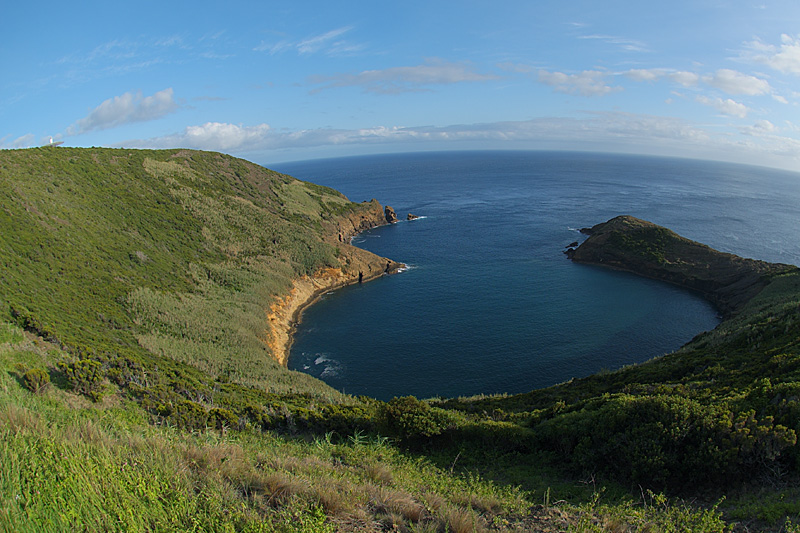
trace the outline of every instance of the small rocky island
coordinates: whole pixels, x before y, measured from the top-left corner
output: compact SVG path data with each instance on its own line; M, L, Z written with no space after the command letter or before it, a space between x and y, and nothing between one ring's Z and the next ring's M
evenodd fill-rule
M385 219L387 223L392 224L397 223L399 219L395 211L392 207L387 205L384 209L384 213ZM408 212L406 219L408 221L417 220L419 216Z
M650 278L669 282L701 293L726 317L736 314L746 302L759 293L775 275L798 269L794 266L744 258L732 254L720 252L702 244L683 237L668 229L631 216L623 215L580 231L590 236L575 249L571 244L565 253L574 262L604 266L635 273Z

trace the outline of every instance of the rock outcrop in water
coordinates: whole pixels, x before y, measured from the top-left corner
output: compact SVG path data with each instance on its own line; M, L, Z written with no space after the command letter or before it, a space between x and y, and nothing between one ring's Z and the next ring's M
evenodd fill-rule
M398 220L397 216L393 208L387 205L384 210L385 218L386 222L391 223L389 224L396 223Z
M726 317L735 314L748 301L765 287L772 276L798 268L791 265L779 264L744 258L731 254L717 251L707 246L685 238L666 228L629 216L618 216L606 222L580 230L590 237L575 249L567 250L567 256L575 262L598 265L631 272L650 278L669 282L701 293Z

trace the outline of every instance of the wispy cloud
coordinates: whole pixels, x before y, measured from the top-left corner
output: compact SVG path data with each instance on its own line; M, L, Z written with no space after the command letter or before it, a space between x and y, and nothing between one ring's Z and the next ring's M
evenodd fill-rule
M590 40L596 40L604 42L620 48L626 51L635 52L648 52L649 48L646 44L640 41L612 35L593 34L579 36L579 39Z
M773 88L767 80L730 69L720 69L712 73L703 75L686 71L674 71L662 68L652 68L650 69L632 69L622 73L625 77L638 82L653 82L665 79L686 87L695 87L702 83L731 95L757 96L770 95L775 101L785 104L789 102L784 97L774 93ZM697 96L695 100L704 105L713 107L723 114L745 118L750 110L742 103L730 99L724 99L717 97Z
M338 87L360 87L366 92L387 94L422 90L433 85L446 85L465 82L478 82L498 79L495 75L476 72L470 63L459 63L449 62L439 59L428 59L422 65L395 67L379 70L369 70L354 74L343 73L331 76L315 76L308 79L309 83L320 86L316 91Z
M353 30L353 26L344 26L324 33L296 41L282 39L277 42L268 42L264 41L252 50L259 52L267 52L274 55L289 51L295 51L300 55L309 55L319 53L331 56L347 55L359 52L366 48L365 44L351 42L341 37Z
M341 45L342 41L337 38L353 29L348 26L332 30L323 34L312 37L299 42L297 45L297 49L300 54L311 54L330 47L336 48Z
M67 129L67 135L77 135L97 130L102 130L120 126L124 124L154 120L160 118L177 110L179 106L175 100L172 88L167 88L150 96L144 97L141 92L134 93L130 92L106 100L89 112L87 116L77 121Z
M221 123L208 123L198 126L191 126L177 134L144 140L132 140L121 144L125 146L148 148L181 147L209 150L218 150L242 153L262 150L348 144L367 144L418 141L542 141L595 142L599 139L625 139L639 142L653 138L691 143L709 138L707 133L678 119L619 113L589 113L587 117L577 119L552 117L521 121L510 121L437 127L429 126L420 127L380 126L348 130L340 129L322 129L289 131L272 129L268 124L249 126Z
M552 87L558 92L573 94L578 94L584 96L595 96L602 95L617 91L621 91L622 87L614 87L607 85L605 79L607 75L605 72L588 70L577 74L567 74L560 72L552 72L545 70L538 70L538 81L544 84Z
M739 130L742 134L757 137L770 136L775 134L778 132L778 128L770 121L761 119L763 120L757 120L753 125L740 127Z
M753 126L739 128L744 137L735 139L677 118L619 112L593 112L578 118L546 117L523 121L511 121L432 127L379 126L355 129L274 130L267 123L250 126L212 122L187 128L182 132L167 136L119 143L119 146L146 148L182 147L226 152L236 154L264 154L278 150L353 145L407 145L422 142L429 146L439 143L444 147L470 146L491 147L497 146L527 148L600 149L627 152L669 155L679 154L700 157L718 157L730 160L739 157L741 162L763 161L780 156L779 166L790 167L800 161L800 140L780 135L776 127L766 120L757 121Z
M8 135L0 139L0 147L7 148L25 148L30 147L34 145L36 140L36 136L31 133L24 135L19 137L10 142L7 141L13 136Z

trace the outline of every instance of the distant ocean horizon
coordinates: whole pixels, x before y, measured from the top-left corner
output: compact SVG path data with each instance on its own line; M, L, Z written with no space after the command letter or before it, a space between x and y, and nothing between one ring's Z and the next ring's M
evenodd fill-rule
M442 397L525 392L650 359L675 350L702 331L713 329L720 321L715 309L698 295L670 285L611 270L572 263L562 254L567 244L584 239L578 230L626 213L650 221L722 251L773 262L800 264L800 173L707 161L597 153L476 151L393 154L320 160L272 165L275 170L341 191L353 201L375 199L394 208L402 222L361 233L353 244L409 265L408 271L330 293L306 310L295 336L289 367L316 376L345 393L388 399L395 396ZM408 212L422 218L404 222Z

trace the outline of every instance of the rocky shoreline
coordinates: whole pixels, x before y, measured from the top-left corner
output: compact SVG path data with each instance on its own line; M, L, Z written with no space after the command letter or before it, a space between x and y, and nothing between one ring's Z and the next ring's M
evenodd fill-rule
M395 222L387 217L388 213L375 199L362 205L361 209L351 212L325 224L324 233L324 240L338 248L340 266L322 269L312 276L307 276L294 280L292 287L287 295L275 299L267 311L267 319L268 329L264 340L270 349L275 359L283 366L287 366L295 330L301 319L303 311L318 300L325 293L348 285L370 281L386 274L396 273L406 265L356 247L350 244L351 239L362 231Z

